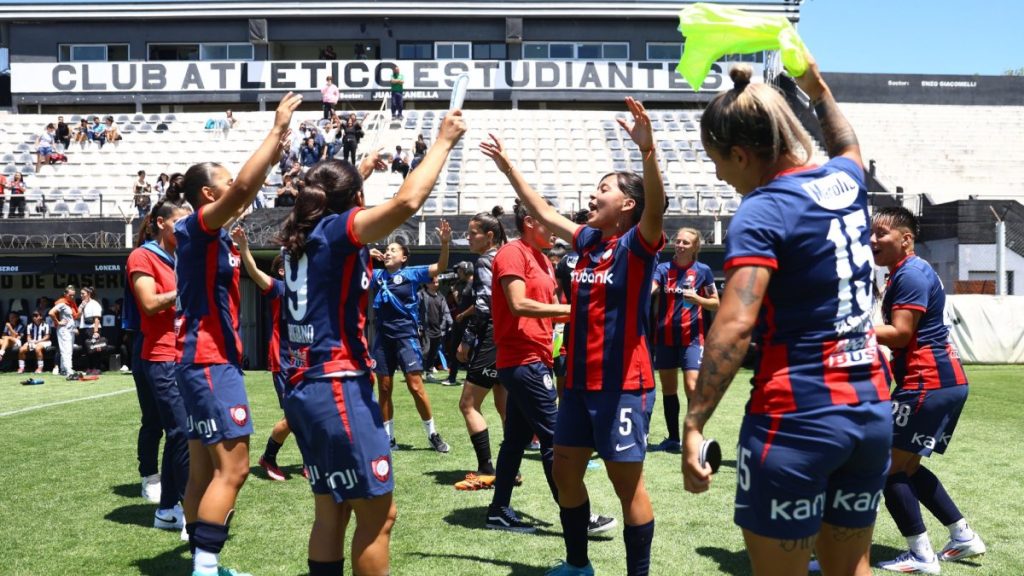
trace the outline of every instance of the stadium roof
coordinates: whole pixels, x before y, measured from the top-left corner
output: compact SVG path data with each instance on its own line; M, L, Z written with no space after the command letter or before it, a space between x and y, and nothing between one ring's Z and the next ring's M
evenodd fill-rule
M339 1L221 0L197 0L174 2L163 0L62 0L47 2L16 0L0 0L0 20L65 20L129 18L136 19L183 19L339 16L391 17L440 16L483 17L540 17L565 18L585 16L600 17L666 18L676 16L681 8L695 2L686 0L593 0L585 1L529 0L513 2L500 0L424 1L381 0ZM723 3L754 12L787 15L793 22L798 20L801 0L727 1Z

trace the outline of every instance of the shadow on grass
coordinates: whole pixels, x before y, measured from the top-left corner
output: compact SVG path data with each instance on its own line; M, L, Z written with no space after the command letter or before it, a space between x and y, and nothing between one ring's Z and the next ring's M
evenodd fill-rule
M431 471L425 471L422 475L433 477L436 484L443 485L451 487L457 482L464 480L467 473L467 471L461 470L435 470Z
M735 576L745 576L749 574L751 569L748 556L745 550L733 551L722 548L706 546L696 548L697 554L708 558L716 562L719 566L719 570L723 573Z
M144 576L165 576L169 574L182 574L186 573L191 562L187 543L182 542L180 545L173 549L168 550L152 558L145 558L134 560L131 564L137 567L140 573Z
M523 563L499 560L477 556L453 554L435 554L415 552L410 554L426 558L441 558L455 560L464 560L489 564L499 568L502 567L507 568L509 576L539 576L544 574L548 567L531 566ZM488 571L489 574L497 574L500 572L492 572Z
M279 466L279 468L285 475L286 480L297 478L303 481L307 481L303 474L303 466L300 464L292 464L294 465L283 466ZM250 466L250 475L259 479L268 481L272 481L265 470L257 463L257 464Z
M113 510L106 515L104 519L114 522L127 525L136 525L152 529L155 506L150 503L141 504L141 503L121 507Z
M487 506L461 508L453 511L443 519L447 524L473 530L486 530ZM532 516L524 513L518 513L521 520L535 527L536 531L530 536L545 536L561 538L560 526L555 526L550 522ZM604 540L602 537L592 537L591 540ZM551 530L552 526L556 530Z
M127 498L141 498L141 486L139 482L119 485L111 487L111 492L116 495Z

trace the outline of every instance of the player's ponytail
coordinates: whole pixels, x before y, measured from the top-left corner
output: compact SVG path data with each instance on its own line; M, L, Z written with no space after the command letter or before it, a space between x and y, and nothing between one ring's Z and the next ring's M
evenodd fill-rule
M317 163L305 175L305 185L297 194L294 207L284 223L277 239L291 257L296 260L302 257L308 235L324 217L330 214L340 214L363 203L361 195L363 181L356 168L346 162L334 159L329 159Z
M471 218L471 221L477 223L484 234L492 233L492 245L496 246L500 246L506 243L508 239L503 225L500 218L504 213L504 209L500 206L496 206L489 212L479 212Z
M210 186L213 182L217 169L222 168L220 164L213 162L203 162L191 166L184 174L181 187L182 193L187 202L192 206L193 210L198 210L201 205L201 192L203 187Z
M327 193L318 186L306 184L297 195L294 206L283 224L277 238L284 250L288 252L292 259L297 260L301 258L304 252L307 237L326 214L327 206Z
M185 206L177 202L165 195L158 200L152 207L139 226L139 231L136 240L136 246L140 246L148 240L153 239L155 240L157 235L156 223L158 218L166 219L181 210L189 210Z

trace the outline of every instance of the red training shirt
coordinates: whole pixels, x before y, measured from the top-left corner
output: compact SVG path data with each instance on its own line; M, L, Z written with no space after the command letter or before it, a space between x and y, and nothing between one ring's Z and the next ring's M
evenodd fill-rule
M143 340L141 356L144 360L155 362L176 361L176 339L174 331L175 308L172 306L151 316L146 315L139 306L140 330ZM133 274L138 273L153 277L157 294L176 290L176 280L174 270L157 255L149 250L141 247L131 251L127 261L126 270L130 283ZM137 302L141 300L132 283L132 292Z
M501 282L503 278L520 278L525 282L526 298L549 304L556 303L555 294L556 283L553 268L548 258L541 252L529 246L521 238L502 246L497 252L493 262L492 299L492 311L494 330L494 340L497 344L496 367L500 369L541 362L550 367L553 363L552 356L553 324L550 318L530 318L514 315L509 306Z

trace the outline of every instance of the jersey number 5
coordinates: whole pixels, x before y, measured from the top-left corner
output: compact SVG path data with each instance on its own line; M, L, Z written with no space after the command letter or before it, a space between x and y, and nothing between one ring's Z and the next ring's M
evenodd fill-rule
M872 256L871 247L861 242L861 233L867 226L866 211L859 210L845 215L842 219L836 218L831 220L827 238L835 245L836 269L838 280L838 295L839 303L837 313L837 320L843 320L853 313L852 305L855 297L860 313L869 312L871 307L871 295L868 283L860 280L851 282L854 270L870 263Z

